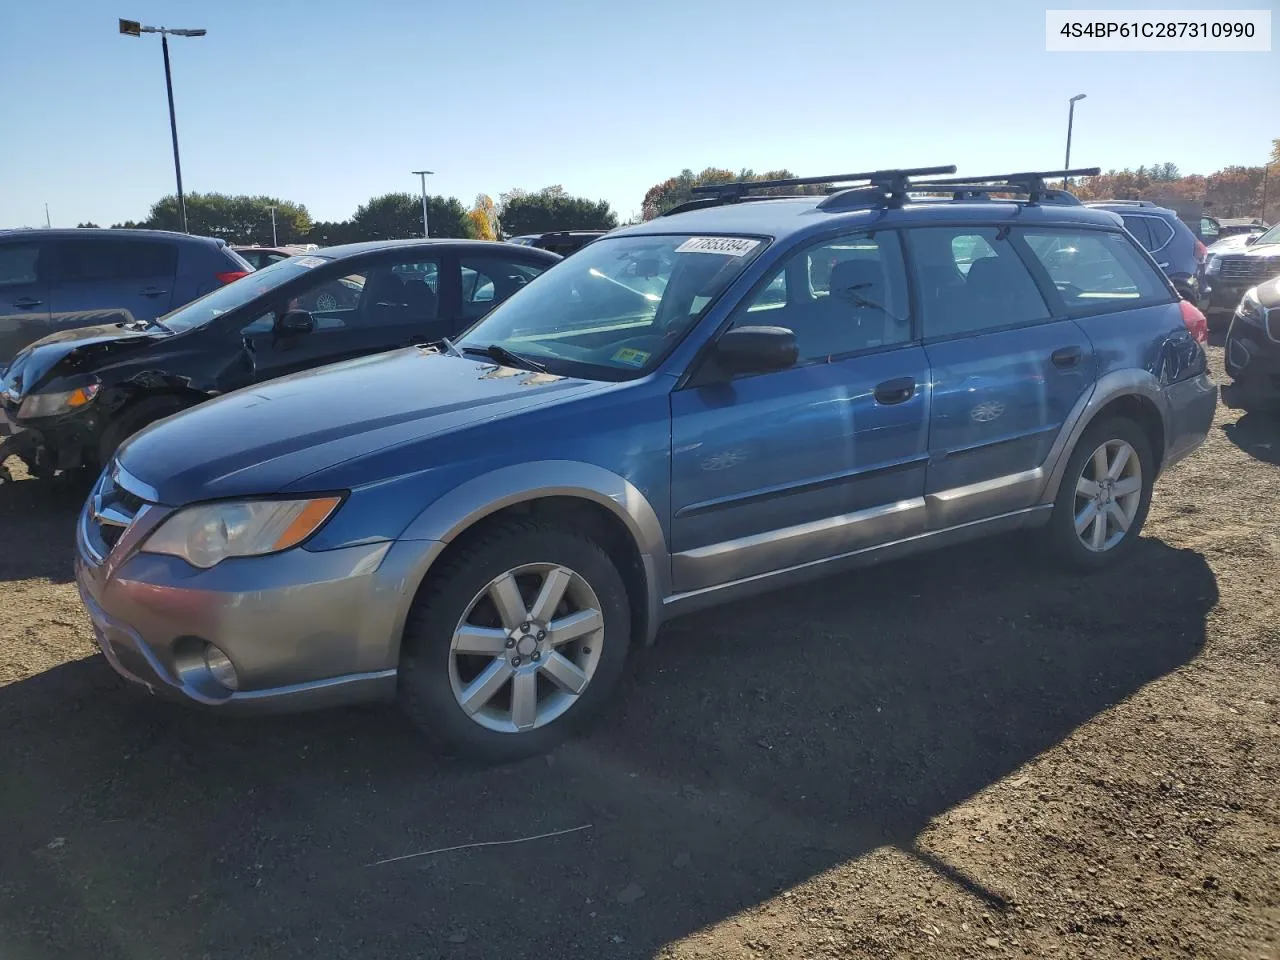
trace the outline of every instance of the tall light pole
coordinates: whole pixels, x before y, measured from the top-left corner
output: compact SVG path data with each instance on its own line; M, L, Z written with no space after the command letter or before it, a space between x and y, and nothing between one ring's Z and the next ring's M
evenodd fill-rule
M1064 166L1064 170L1070 169L1070 161L1071 145L1074 110L1076 102L1086 98L1087 94L1079 94L1070 98L1069 105L1069 115ZM1066 176L1063 177L1063 188L1065 191L1068 187L1068 181Z
M167 40L168 35L188 37L201 37L206 35L206 29L186 29L144 26L136 21L119 19L119 30L121 34L138 37L143 33L159 33L162 37L162 46L171 130L177 188L177 199L182 233L188 232L185 199L182 182L171 74L169 50Z
M269 207L271 216L272 232L272 245L278 247L276 219L276 207L273 205Z
M419 171L412 171L413 174L420 176L421 184L422 207L423 219L423 234L424 238L429 238L428 221L428 205L425 178L428 175L433 175L434 172L429 170L421 170Z

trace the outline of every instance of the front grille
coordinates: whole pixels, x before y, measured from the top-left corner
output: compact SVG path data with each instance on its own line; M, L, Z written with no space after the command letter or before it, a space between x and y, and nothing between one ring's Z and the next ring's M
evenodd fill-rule
M141 510L148 505L148 501L121 485L117 464L113 464L101 476L90 498L88 522L89 532L98 542L95 546L104 557L114 548Z
M1280 257L1236 257L1222 259L1220 276L1223 281L1259 283L1280 275Z

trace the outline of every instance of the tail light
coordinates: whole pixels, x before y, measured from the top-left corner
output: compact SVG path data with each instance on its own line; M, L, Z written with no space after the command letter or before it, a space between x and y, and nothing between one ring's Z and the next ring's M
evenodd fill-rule
M231 271L220 272L216 274L216 278L220 283L225 285L248 275L249 271L239 270L233 270Z
M1208 253L1207 247L1198 239L1196 239L1194 248L1196 257L1198 261L1203 261Z
M1193 337L1198 343L1205 344L1208 340L1208 322L1204 314L1193 304L1185 300L1180 300L1179 303L1184 324Z

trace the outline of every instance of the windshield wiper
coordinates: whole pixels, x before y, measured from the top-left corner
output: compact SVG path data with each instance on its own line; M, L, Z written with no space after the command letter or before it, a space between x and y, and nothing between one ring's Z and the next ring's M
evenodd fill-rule
M464 346L461 352L482 355L505 365L519 367L542 373L548 372L546 366L535 360L515 353L499 344L490 344L484 347Z

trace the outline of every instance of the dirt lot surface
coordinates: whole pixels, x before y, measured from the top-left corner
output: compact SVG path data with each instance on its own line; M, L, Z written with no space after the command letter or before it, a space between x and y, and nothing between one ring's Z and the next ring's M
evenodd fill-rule
M72 526L81 493L24 480L0 492L0 958L192 958L1059 957L1280 958L1280 618L1280 420L1222 410L1206 447L1161 479L1143 542L1122 570L1088 579L1064 578L1031 564L1009 539L963 547L784 592L669 625L655 649L640 652L618 706L590 737L514 767L478 769L432 757L389 708L234 722L151 701L119 683L95 649L71 579ZM471 847L378 864L408 854L578 829L522 843Z

